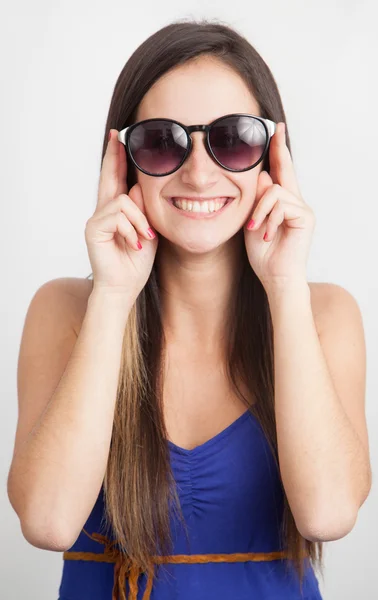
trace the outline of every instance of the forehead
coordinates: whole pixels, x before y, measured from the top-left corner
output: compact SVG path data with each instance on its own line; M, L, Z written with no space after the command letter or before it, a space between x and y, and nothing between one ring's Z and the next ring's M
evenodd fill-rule
M155 82L142 99L137 112L137 120L159 117L173 118L187 125L208 123L220 116L231 113L248 113L260 116L259 106L248 87L239 74L230 67L213 58L202 58L174 68Z

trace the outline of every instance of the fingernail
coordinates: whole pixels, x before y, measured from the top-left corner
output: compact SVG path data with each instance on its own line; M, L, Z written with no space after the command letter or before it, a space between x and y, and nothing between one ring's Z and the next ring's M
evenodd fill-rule
M138 249L142 249L142 246L139 240L138 240L136 244L138 248Z
M148 228L147 233L148 231L148 233L151 238L155 238L156 236L154 232L151 228Z
M252 229L255 224L255 223L254 219L252 219L248 222L247 227L247 229Z
M110 141L111 140L112 132L110 129L109 134L108 140Z

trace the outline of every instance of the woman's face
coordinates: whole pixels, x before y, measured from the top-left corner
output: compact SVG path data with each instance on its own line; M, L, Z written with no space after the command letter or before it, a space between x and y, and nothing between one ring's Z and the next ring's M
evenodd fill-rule
M149 176L136 169L137 180L141 185L147 219L154 229L172 243L189 252L202 253L210 251L228 240L242 228L250 215L255 199L258 174L262 170L263 160L252 170L239 173L231 172L224 169L209 156L204 146L205 132L191 133L193 145L191 153L182 166L175 173L160 177ZM219 117L231 113L248 113L260 116L259 106L244 82L238 74L218 61L207 57L202 57L196 62L177 67L158 80L149 90L139 104L136 121L157 117L164 117L174 119L188 126L195 124L207 124ZM173 197L186 197L191 196L214 198L235 198L221 213L213 213L211 218L192 218L185 212L174 207L169 200Z

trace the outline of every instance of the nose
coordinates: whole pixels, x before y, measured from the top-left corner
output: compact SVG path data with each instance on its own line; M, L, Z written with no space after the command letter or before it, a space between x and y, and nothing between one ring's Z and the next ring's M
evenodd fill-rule
M192 148L189 155L179 170L182 178L182 182L187 185L198 190L203 190L212 186L217 180L219 176L219 169L221 169L209 155L205 146L205 139L206 133L202 132L194 132L191 134L192 144Z

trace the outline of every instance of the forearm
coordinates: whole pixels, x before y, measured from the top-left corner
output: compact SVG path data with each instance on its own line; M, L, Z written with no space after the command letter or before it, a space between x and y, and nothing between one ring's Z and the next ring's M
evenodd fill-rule
M310 288L304 280L280 289L274 288L267 291L274 329L274 348L275 406L279 463L283 482L290 506L299 529L304 532L317 532L318 538L337 539L338 533L352 526L357 515L357 499L367 470L366 457L361 443L336 393L320 343L312 312Z
M127 300L123 303L115 297L109 298L92 292L80 332L63 375L52 397L39 421L22 448L13 459L9 480L14 500L19 506L19 515L24 530L37 543L43 543L44 536L63 540L71 538L89 513L95 501L103 480L110 446L124 330L132 303Z

